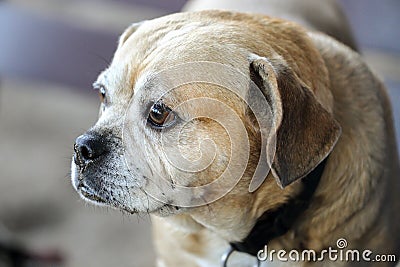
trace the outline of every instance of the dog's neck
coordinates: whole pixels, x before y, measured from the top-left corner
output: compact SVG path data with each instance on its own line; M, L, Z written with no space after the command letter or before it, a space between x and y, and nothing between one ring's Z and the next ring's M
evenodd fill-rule
M285 203L273 210L268 210L260 217L258 219L256 223L248 235L240 242L234 242L230 243L233 250L246 253L251 255L256 256L259 250L260 250L272 240L285 234L289 231L296 222L296 221L308 207L319 183L324 171L327 160L326 158L311 172L305 177L301 181L303 188L297 195Z

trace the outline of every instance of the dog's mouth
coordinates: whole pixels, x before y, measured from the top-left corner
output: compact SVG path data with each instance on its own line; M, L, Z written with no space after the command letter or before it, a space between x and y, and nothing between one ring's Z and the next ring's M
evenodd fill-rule
M100 204L107 204L107 201L92 189L89 187L81 183L81 184L78 185L78 191L84 198L88 200L93 201Z
M126 206L119 203L113 203L108 201L94 190L91 188L81 183L78 187L78 191L83 198L90 201L100 205L107 205L112 207L118 209L122 210L131 214L135 214L139 212L138 210L133 209L126 207ZM147 210L146 212L148 213L157 214L161 216L166 216L171 214L178 213L180 209L180 207L174 206L169 204L165 204L153 210Z
M140 207L135 207L131 206L127 203L119 200L119 197L114 196L112 188L108 188L100 189L94 188L87 183L85 177L83 177L81 172L73 161L72 178L72 183L75 189L83 200L87 201L93 204L102 206L106 206L120 210L131 214L144 213L149 213L158 215L162 216L166 216L179 213L184 210L180 207L176 206L169 203L153 203L153 205L147 206L140 205ZM143 198L149 200L150 196L145 197L141 196Z

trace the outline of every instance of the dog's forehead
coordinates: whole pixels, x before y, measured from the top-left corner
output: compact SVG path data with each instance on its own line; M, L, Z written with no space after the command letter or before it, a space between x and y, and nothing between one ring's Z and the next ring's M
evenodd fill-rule
M112 77L113 87L119 95L134 94L134 90L138 90L144 87L136 85L146 80L144 76L150 72L156 73L172 67L190 62L200 62L204 61L217 63L235 68L240 72L248 75L248 57L251 52L267 58L275 49L282 50L282 47L293 45L290 40L287 28L293 29L293 26L267 17L247 17L243 14L206 12L202 13L176 14L142 23L126 40L116 51L111 65L106 72L108 77ZM287 61L292 63L295 61L288 56ZM225 72L223 67L215 73ZM297 63L292 65L299 69ZM190 74L186 71L183 75ZM177 77L169 77L173 79Z
M129 75L129 88L139 88L134 86L136 82L142 75L150 70L156 72L177 65L188 62L199 61L211 61L245 68L246 58L247 53L240 41L248 38L239 38L245 31L242 24L241 26L232 22L216 21L212 21L195 17L179 15L145 22L136 30L116 52L109 70L114 72L119 70L120 76ZM239 52L243 52L241 57Z

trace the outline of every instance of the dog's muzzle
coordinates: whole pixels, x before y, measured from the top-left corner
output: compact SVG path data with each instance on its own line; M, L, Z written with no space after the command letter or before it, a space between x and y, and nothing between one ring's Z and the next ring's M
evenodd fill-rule
M78 137L74 145L74 150L73 161L74 161L76 170L71 170L76 173L72 177L72 182L75 189L85 198L94 201L98 203L106 203L105 199L102 195L98 193L98 181L93 180L90 175L88 176L83 173L88 171L89 167L93 169L90 165L100 162L107 152L106 142L104 137L100 135L89 132Z

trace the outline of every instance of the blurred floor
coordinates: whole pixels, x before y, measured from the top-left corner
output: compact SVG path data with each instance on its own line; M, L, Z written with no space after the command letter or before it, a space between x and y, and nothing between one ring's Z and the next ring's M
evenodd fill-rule
M146 1L72 0L12 0L0 5L0 36L8 36L0 42L0 51L9 51L0 55L0 221L22 241L38 249L52 247L59 248L67 257L67 266L77 267L84 266L130 266L137 267L152 266L154 255L151 242L149 217L139 218L116 211L93 207L81 201L70 185L69 168L74 139L92 125L97 116L98 102L97 95L89 89L98 72L107 65L115 46L118 35L132 22L159 16L173 10L178 10L184 1L174 0L169 9L153 0L146 7ZM392 100L397 130L397 138L400 143L400 49L396 35L392 35L393 41L389 46L370 46L371 37L364 42L368 32L362 18L357 18L357 14L352 14L354 32L358 33L365 58L386 82ZM356 13L356 0L346 0L349 10ZM385 16L381 14L379 23L384 24ZM385 36L385 41L390 43L390 36ZM394 25L388 20L389 25L387 31ZM368 15L369 11L364 8L364 13Z

